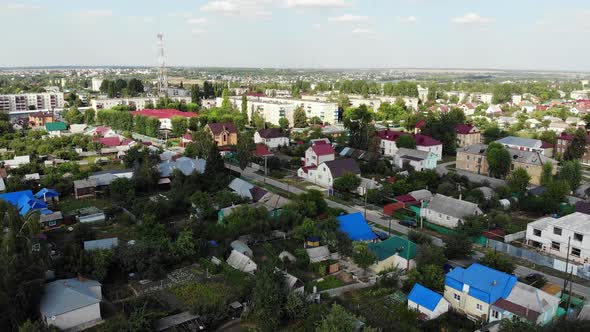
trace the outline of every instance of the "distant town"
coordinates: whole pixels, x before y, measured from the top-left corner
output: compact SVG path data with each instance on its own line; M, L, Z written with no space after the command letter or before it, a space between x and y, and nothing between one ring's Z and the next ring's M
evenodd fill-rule
M162 60L159 67L0 68L0 224L4 231L0 241L0 330L5 331L395 331L589 331L590 325L590 73L444 69L321 69L167 68Z

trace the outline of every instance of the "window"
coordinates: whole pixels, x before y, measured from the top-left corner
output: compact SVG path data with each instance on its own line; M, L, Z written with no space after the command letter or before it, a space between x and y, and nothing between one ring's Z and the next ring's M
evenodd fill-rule
M494 311L493 309L491 314L493 318L499 319L499 312L495 310Z
M574 233L574 240L582 242L583 240L583 235L578 233Z
M541 235L541 230L537 229L533 229L533 235L536 236L540 237Z
M442 218L442 214L440 212L438 215L439 218Z
M552 241L551 248L555 250L560 250L560 243Z
M556 235L560 235L561 237L562 233L562 229L557 227L554 227L553 232Z
M460 301L461 300L461 296L459 294L455 293L454 295L454 299L457 301Z
M580 257L581 253L581 250L578 248L572 247L571 251L571 255L575 257Z
M49 223L48 223L50 227L56 226L57 222L55 221L49 221Z
M482 304L478 303L476 305L476 309L479 311L483 311L483 307Z

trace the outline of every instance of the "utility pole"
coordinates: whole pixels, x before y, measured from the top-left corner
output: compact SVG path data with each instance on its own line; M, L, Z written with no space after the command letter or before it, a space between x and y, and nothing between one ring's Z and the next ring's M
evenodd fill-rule
M568 270L569 261L570 247L571 236L569 237L568 238L568 245L567 249L566 262L565 271L566 275L564 279L564 282L563 291L566 291L567 289L567 284L568 280L567 276ZM571 294L570 295L571 297Z

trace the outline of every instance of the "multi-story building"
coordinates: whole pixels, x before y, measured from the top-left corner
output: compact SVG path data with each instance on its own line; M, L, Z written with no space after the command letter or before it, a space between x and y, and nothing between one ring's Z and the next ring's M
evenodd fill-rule
M223 147L231 145L237 145L238 141L238 130L233 123L209 123L205 128L209 132L216 143L218 147Z
M98 110L107 109L120 105L128 106L138 110L142 109L146 109L149 104L154 105L158 102L158 98L154 97L134 97L132 98L96 98L91 101L91 107L98 111ZM185 97L179 96L170 96L171 101L186 103L191 103L192 101L190 96Z
M536 139L527 138L512 136L508 136L495 141L505 146L506 148L524 151L538 152L544 155L545 151L543 147L543 141Z
M581 264L589 263L590 255L590 215L577 212L559 218L547 217L542 218L527 225L526 240L528 244L548 253L564 258L569 255L569 259ZM568 242L569 244L569 254L568 251Z
M491 93L474 93L472 96L472 101L477 101L482 103L491 104L493 99L493 94Z
M398 138L404 135L408 135L413 136L416 142L416 149L421 151L430 152L436 155L437 161L442 159L442 142L439 141L429 136L421 134L415 134L398 131L388 130L382 130L377 132L377 135L380 139L381 154L388 156L393 157L397 154L397 146L395 142Z
M509 172L511 172L518 168L524 168L531 178L530 183L532 184L539 185L544 163L550 162L557 166L557 161L547 157L539 152L528 151L511 149L507 149L511 156L511 164ZM457 169L485 175L489 175L489 169L486 155L488 146L484 144L477 144L457 150L456 167ZM554 167L552 172L556 173L556 167Z
M64 98L63 93L30 93L28 94L14 94L0 95L0 112L5 113L11 113L22 112L30 110L37 110L63 108L64 106Z
M469 124L458 124L455 128L457 139L457 147L463 147L481 143L481 133L478 128L473 125Z
M30 126L35 128L36 127L43 127L48 123L50 123L54 121L54 114L51 112L36 112L28 115L29 123Z
M198 114L190 112L183 112L178 110L172 109L143 109L143 110L131 112L133 116L143 116L157 118L160 123L160 129L172 130L172 117L183 117L187 119L187 120L192 117L198 117Z
M428 100L428 96L429 90L428 88L424 88L418 85L417 89L418 91L418 98L424 102Z
M563 131L558 137L555 147L555 154L560 156L564 155L571 143L573 139L573 135L569 134ZM590 144L588 143L585 150L583 155L580 159L581 164L590 165ZM590 143L590 135L589 136L589 141Z
M91 87L92 91L98 92L99 91L103 81L103 79L101 78L94 77L91 81Z

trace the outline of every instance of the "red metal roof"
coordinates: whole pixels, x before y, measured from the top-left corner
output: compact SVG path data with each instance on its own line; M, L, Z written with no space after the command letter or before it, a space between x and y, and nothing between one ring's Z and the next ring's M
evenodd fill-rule
M414 135L414 137L416 141L416 145L419 146L430 146L441 145L443 144L439 141L429 136L421 134L416 134L418 135Z
M109 137L99 138L95 140L97 141L103 145L110 147L115 147L120 145L121 143L120 138L116 136L112 137Z
M521 317L525 317L528 321L536 322L537 318L539 317L540 313L533 310L531 310L520 305L501 298L500 297L493 305L497 307L508 311L516 315Z
M400 136L410 134L405 132L400 131L386 130L380 130L382 131L378 131L377 134L381 139L393 141L397 140Z
M142 110L131 112L134 117L139 115L151 117L155 117L161 119L169 119L175 116L179 116L189 118L194 117L198 117L199 115L195 113L189 112L184 112L174 109L146 109Z
M103 135L109 131L110 130L112 130L108 127L102 126L100 126L95 129L95 133L100 134L98 135Z
M474 127L473 125L469 124L458 124L455 128L456 133L459 134L469 134Z
M426 121L423 119L422 119L418 121L415 126L417 128L421 128L425 126L426 125Z
M316 142L316 144L312 146L312 149L317 156L331 155L335 154L335 150L333 148L330 144L317 144Z
M192 135L190 133L186 133L183 135L183 139L191 141L192 139Z
M273 153L270 152L268 148L265 144L256 144L256 148L254 153L255 155L260 157L269 156L273 156Z

